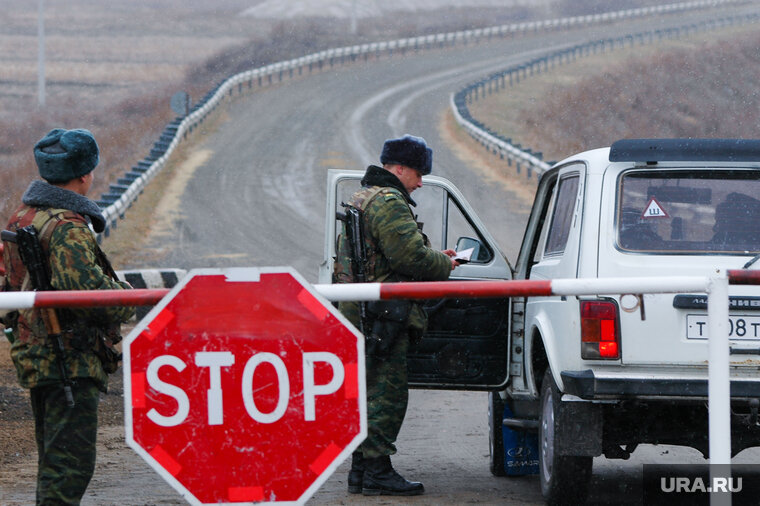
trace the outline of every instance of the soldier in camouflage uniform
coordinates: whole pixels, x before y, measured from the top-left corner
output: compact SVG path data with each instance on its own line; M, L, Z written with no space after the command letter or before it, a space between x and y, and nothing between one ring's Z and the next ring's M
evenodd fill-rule
M395 442L405 416L408 402L407 351L410 339L420 339L426 328L426 314L418 303L399 301L390 307L385 303L367 303L368 321L361 322L359 302L340 302L339 310L358 328L364 327L366 335L366 372L368 427L368 437L353 455L348 481L348 492L369 495L417 495L425 492L422 483L408 481L396 472L391 465L390 456L396 453ZM407 135L401 138L386 140L381 156L383 167L369 166L361 183L363 188L353 195L349 203L361 211L366 257L365 270L368 282L428 281L445 280L458 264L453 258L454 250L438 251L432 249L416 223L411 207L416 205L409 194L422 185L422 176L432 171L432 151L421 138ZM339 238L334 280L339 283L357 282L353 271L351 247L345 229Z
M12 330L11 354L21 386L30 389L38 454L37 505L79 504L94 471L96 451L97 414L100 392L106 392L109 373L116 371L120 355L114 346L120 339L119 327L134 314L134 308L124 307L56 310L64 347L63 354L56 351L49 335L50 320L44 310L36 309L21 310L6 317L3 322ZM22 197L22 204L9 221L7 228L13 232L31 224L35 228L44 252L49 260L49 278L54 289L63 290L131 289L128 283L118 281L105 255L100 249L88 223L98 232L104 231L105 221L97 204L85 197L93 181L93 171L99 160L98 146L88 130L70 130L54 129L35 145L34 152L40 175L45 181L33 181ZM29 278L15 243L5 243L4 260L6 272L5 291L31 290ZM71 382L75 406L69 406L64 395L64 374Z

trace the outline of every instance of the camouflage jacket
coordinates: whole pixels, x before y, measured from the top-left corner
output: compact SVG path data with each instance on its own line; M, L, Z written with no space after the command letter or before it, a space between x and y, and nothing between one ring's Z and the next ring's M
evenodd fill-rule
M53 289L69 290L126 289L130 285L117 280L105 255L99 247L85 217L97 212L101 221L98 205L84 197L40 181L35 181L24 194L23 203L10 219L7 229L14 231L31 224L37 230L43 250L49 260L49 275ZM120 340L119 326L134 314L134 307L115 307L80 309L57 309L65 349L65 369L70 378L85 377L92 378L103 392L107 387L107 375L100 357L107 351L115 351L112 346ZM55 348L48 338L42 309L23 309L9 322L13 328L11 354L21 386L31 388L61 381ZM29 279L15 244L6 242L3 257L6 273L5 291L31 290Z
M365 241L367 282L432 281L448 279L451 269L451 261L447 255L429 247L429 243L418 227L411 206L416 205L396 176L381 167L369 166L362 181L362 189L353 195L349 203L362 211ZM334 276L337 283L355 283L351 262L351 250L344 228L338 239ZM414 303L406 327L415 329L421 333L426 329L427 318L419 303ZM338 308L355 326L359 327L359 315L358 302L341 302Z

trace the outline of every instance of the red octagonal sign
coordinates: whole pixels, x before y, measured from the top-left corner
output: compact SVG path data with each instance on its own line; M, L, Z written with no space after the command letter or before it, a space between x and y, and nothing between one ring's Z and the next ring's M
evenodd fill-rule
M131 332L124 345L126 436L128 444L191 503L305 502L366 436L366 419L363 340L355 328L293 270L286 268L193 270Z

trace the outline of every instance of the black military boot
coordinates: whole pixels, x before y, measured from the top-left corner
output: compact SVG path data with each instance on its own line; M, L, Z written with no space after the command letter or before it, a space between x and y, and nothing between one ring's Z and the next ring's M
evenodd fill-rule
M351 468L348 475L348 492L352 494L358 494L362 492L364 469L364 462L362 454L358 452L354 452L352 455L352 459Z
M382 495L405 496L420 495L424 493L424 488L422 483L409 481L404 478L393 469L389 456L385 456L374 458L364 458L364 471L362 493L366 496Z

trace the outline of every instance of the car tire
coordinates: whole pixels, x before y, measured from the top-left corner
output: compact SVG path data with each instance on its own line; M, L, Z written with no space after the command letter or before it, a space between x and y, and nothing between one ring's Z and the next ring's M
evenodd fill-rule
M501 398L498 392L488 392L488 415L489 437L489 467L492 474L500 477L506 475L504 463L505 461L503 439L503 430L502 426L504 413L504 402Z
M539 430L539 477L542 493L548 505L582 504L586 501L592 470L592 456L560 456L557 451L557 443L561 433L558 429L558 417L561 395L555 383L550 370L546 369L541 390L541 416Z

